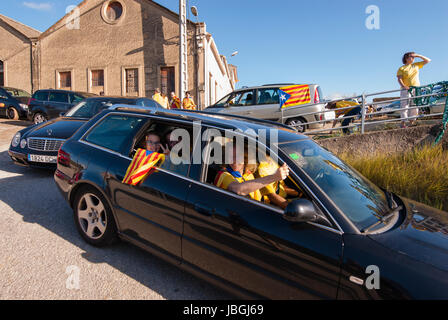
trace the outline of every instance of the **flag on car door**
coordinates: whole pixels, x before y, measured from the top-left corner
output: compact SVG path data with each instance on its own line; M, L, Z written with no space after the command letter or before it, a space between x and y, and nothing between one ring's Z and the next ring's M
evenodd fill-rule
M156 167L162 165L165 159L165 155L155 152L151 152L144 149L138 149L130 165L127 170L126 174L122 182L122 183L136 186L140 184L154 171Z
M286 108L292 106L310 103L311 101L310 90L309 85L292 85L290 86L280 88L279 93L279 97L281 97L282 92L288 94L289 98L285 101L284 101L282 105L282 102L280 99L280 104L281 108Z

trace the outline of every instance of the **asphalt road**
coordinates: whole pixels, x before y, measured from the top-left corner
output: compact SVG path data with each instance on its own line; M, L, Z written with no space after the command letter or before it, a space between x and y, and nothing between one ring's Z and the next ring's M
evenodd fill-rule
M53 172L20 167L13 164L7 153L11 139L17 131L31 123L23 121L14 121L0 118L0 299L202 299L235 299L231 295L216 288L180 269L130 244L122 242L107 248L96 248L85 243L76 231L72 216L72 211L60 194L53 181Z

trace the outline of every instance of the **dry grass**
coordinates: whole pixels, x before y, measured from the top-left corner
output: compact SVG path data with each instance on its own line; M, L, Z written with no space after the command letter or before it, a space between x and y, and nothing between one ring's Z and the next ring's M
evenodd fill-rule
M379 154L375 156L367 158L354 158L353 156L345 154L340 157L374 183L397 194L429 205L433 207L448 211L448 151L443 151L441 146L432 147L428 146L420 149L394 155L383 155Z

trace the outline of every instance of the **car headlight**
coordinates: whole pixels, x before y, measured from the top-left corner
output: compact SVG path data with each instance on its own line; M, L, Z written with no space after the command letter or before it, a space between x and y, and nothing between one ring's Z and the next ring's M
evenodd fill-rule
M26 139L22 139L20 143L20 146L22 149L26 147L27 143Z
M14 136L12 140L11 144L13 147L17 147L19 145L21 137L21 133L19 132L17 132Z
M19 102L20 108L21 106L24 110L28 110L28 105L20 103Z

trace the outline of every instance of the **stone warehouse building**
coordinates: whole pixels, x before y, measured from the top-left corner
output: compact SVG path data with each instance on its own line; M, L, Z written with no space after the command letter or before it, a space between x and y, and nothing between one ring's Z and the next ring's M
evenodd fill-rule
M86 0L44 32L40 32L4 16L0 16L0 85L15 87L33 92L39 89L55 88L123 96L152 96L154 88L160 88L167 93L174 91L178 94L179 80L179 15L151 0ZM207 106L234 89L237 78L237 67L228 64L226 58L220 54L213 38L206 30L206 24L188 21L188 88L195 100L202 108Z

